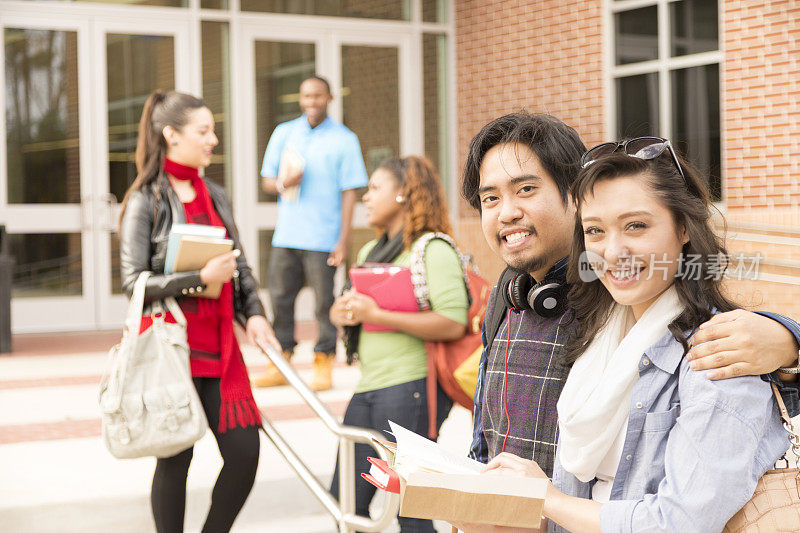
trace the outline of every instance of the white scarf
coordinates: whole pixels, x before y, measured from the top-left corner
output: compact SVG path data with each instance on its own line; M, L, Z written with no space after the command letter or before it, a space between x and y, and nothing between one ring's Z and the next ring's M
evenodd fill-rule
M631 391L639 376L638 366L644 352L668 331L667 327L683 310L674 285L661 294L634 325L634 318L629 306L616 305L607 322L573 366L569 374L557 405L560 433L559 451L561 464L582 482L588 482L595 478L599 467L628 419Z

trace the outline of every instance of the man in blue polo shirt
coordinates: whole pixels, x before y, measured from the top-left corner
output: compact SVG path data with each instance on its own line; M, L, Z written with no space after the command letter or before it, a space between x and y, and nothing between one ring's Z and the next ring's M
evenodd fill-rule
M357 188L367 185L368 179L357 136L343 125L327 116L327 107L332 99L329 83L322 77L314 76L302 81L299 102L303 115L296 119L277 126L268 143L261 172L263 189L267 192L280 195L278 218L272 242L268 282L274 317L272 325L285 357L290 358L297 343L294 337L294 305L297 294L305 283L315 291L315 313L319 328L318 340L315 347L314 376L310 385L316 391L332 388L331 374L337 332L328 316L333 300L333 279L336 268L345 258ZM265 373L254 380L256 386L265 387L285 384L285 379L271 364Z

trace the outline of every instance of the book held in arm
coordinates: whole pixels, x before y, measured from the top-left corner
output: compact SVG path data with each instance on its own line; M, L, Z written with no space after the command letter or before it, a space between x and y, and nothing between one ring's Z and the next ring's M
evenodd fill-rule
M225 228L198 224L173 224L168 240L164 271L168 274L175 272L184 272L202 269L209 260L232 250L233 246L233 240L225 238ZM207 285L203 292L192 296L214 299L218 298L222 287L221 282Z
M354 267L349 270L349 274L352 285L355 290L372 298L381 309L400 312L418 312L419 308L414 292L409 268L390 264L367 263L358 267ZM369 332L387 332L396 330L382 325L370 323L362 323L362 329Z
M396 444L380 441L374 441L394 455L390 465L370 457L373 467L364 478L379 488L393 492L395 475L401 496L399 516L447 521L451 523L488 524L535 529L546 526L541 514L547 487L547 480L520 476L480 475L486 465L442 448L438 444L389 421L391 432L396 440Z
M281 156L277 179L277 183L282 185L289 175L299 172L302 173L305 168L305 159L291 146L285 148ZM287 201L296 202L298 198L300 185L296 185L285 188L281 198Z

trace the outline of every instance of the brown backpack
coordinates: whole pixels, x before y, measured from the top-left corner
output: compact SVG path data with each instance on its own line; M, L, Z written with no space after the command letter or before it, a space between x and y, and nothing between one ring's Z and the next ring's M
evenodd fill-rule
M479 352L482 348L481 329L492 287L478 272L477 268L472 260L462 255L451 237L445 234L431 232L419 238L412 249L411 260L411 277L420 310L431 310L424 258L426 246L434 239L443 240L453 247L461 261L465 284L468 290L468 320L464 336L458 340L448 341L426 341L428 360L427 397L429 421L428 436L434 440L437 436L437 413L436 390L437 382L451 400L472 411L473 407L474 384L478 375Z

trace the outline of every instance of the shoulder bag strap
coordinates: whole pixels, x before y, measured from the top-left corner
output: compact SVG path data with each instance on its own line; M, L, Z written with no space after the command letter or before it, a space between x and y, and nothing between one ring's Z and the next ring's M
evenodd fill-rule
M144 294L147 281L151 275L151 271L142 271L135 282L132 296L129 304L123 331L122 339L119 344L119 348L110 350L108 359L103 377L101 378L100 395L107 389L111 372L116 371L118 375L115 383L120 389L113 396L114 409L120 407L122 396L122 387L125 382L126 373L128 364L128 355L135 352L135 348L138 340L144 303ZM122 358L118 361L112 361L113 356Z
M789 434L789 441L791 445L790 449L786 451L782 459L784 459L789 464L788 454L790 450L795 456L795 465L800 459L800 436L795 429L777 385L774 383L770 383L779 409L784 428ZM798 474L798 488L800 491L800 474Z
M180 326L187 327L186 319L179 305L174 297L168 297L163 300L168 310L172 313L173 317Z
M780 412L781 419L783 420L785 426L788 426L792 428L790 431L787 427L790 432L794 432L792 421L778 388L775 383L770 383Z
M139 330L141 326L141 320L143 311L146 285L151 273L150 271L142 271L137 279L135 283L131 300L129 304L123 334L122 344L127 344L129 351L134 351L138 338Z

